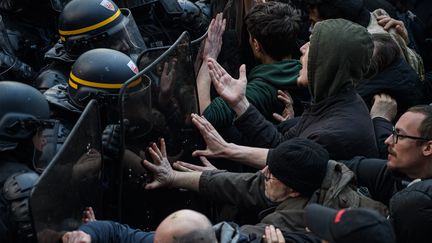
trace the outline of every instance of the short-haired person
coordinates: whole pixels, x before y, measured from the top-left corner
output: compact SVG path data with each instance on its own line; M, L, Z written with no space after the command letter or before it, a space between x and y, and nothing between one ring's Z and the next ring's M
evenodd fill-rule
M341 161L347 166L356 174L357 180L359 186L367 187L372 198L388 205L390 198L397 192L403 189L411 181L417 179L426 179L432 177L432 106L427 105L413 106L405 112L399 119L395 125L392 132L384 142L388 147L388 160L357 157L347 161ZM389 120L386 125L391 127Z
M291 58L293 51L297 48L296 39L300 28L301 20L299 13L290 5L275 1L256 4L250 9L245 18L245 23L249 36L249 43L252 49L254 56L261 64L248 71L248 78L249 82L246 86L245 94L250 103L255 105L265 118L271 121L276 122L273 117L273 113L281 113L285 106L278 100L277 95L278 89L285 89L291 86L296 86L296 81L298 77L301 66L300 61ZM203 62L197 77L197 85L201 112L217 129L230 127L235 117L235 114L228 104L220 97L211 100L210 94L211 80L208 71L207 62L207 58L217 59L222 45L222 37L225 27L225 20L222 19L222 15L219 13L209 26L209 34L204 47ZM247 73L243 67L240 72Z

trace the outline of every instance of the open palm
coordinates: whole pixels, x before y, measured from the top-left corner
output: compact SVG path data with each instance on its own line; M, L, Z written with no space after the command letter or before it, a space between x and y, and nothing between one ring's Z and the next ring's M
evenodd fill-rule
M217 63L217 61L211 58L208 58L208 63L209 73L216 90L221 97L232 107L235 107L241 100L245 98L247 80L246 76L246 72L245 65L240 66L240 72L239 79L235 79L231 77L231 75L226 72L226 70Z

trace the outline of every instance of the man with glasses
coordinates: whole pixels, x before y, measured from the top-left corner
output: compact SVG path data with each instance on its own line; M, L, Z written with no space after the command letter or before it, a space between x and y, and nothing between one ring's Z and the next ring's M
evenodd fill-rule
M242 226L242 233L254 233L260 237L264 234L265 225L272 224L278 227L283 227L292 231L304 231L302 210L308 203L312 195L320 186L326 174L329 157L328 152L318 144L310 140L302 138L296 138L283 143L274 149L270 149L267 159L267 164L262 170L255 173L233 173L221 170L187 171L177 171L172 169L166 157L165 144L162 138L160 148L154 143L149 150L154 163L144 160L143 164L153 175L154 180L146 185L145 189L154 189L163 187L180 188L196 191L202 196L216 202L233 205L249 213L260 214L261 221L259 225ZM306 238L309 236L297 236Z
M358 180L359 186L367 187L373 199L380 201L388 205L389 199L397 192L403 189L412 181L416 179L424 179L432 177L432 106L424 105L411 107L400 118L394 127L392 132L385 141L388 152L387 160L375 159L369 159L362 157L356 157L349 161L343 161L347 166L355 172Z

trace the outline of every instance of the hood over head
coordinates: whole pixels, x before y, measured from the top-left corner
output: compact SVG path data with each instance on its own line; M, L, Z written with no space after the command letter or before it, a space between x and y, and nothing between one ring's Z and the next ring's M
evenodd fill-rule
M366 28L347 20L341 19L331 19L316 23L311 36L310 43L308 61L308 71L309 89L314 102L318 102L328 97L334 96L344 90L352 88L354 82L360 80L367 71L369 67L374 47L372 39Z

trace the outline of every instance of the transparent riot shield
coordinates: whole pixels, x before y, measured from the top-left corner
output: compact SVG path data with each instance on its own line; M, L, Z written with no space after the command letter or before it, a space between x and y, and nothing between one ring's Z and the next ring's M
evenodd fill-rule
M146 50L142 56L139 66L141 71L134 77L124 84L120 92L120 99L121 129L124 135L122 144L126 149L139 150L144 153L137 153L142 157L135 160L140 161L144 157L151 160L148 154L144 152L150 142L158 142L158 138L165 138L169 161L175 161L180 158L189 161L185 156L190 156L196 145L199 136L191 121L191 113L198 112L196 85L191 58L189 36L185 31L173 45L167 48L157 48ZM130 163L129 159L123 159L120 166L120 191L118 197L119 208L121 208L119 215L120 220L132 226L147 230L154 230L164 217L176 210L191 206L190 192L174 190L143 190L143 184L150 180L151 174L146 172ZM147 94L152 94L149 96L151 102L150 113L147 119L151 124L151 128L145 135L134 139L138 133L133 132L134 119L132 115L137 115L135 102L129 97L135 93L133 85L138 80L148 80L149 85ZM126 150L124 158L131 154Z
M170 156L174 156L182 152L184 148L188 144L190 132L193 127L191 120L191 113L198 113L198 102L195 76L193 68L189 35L185 31L170 48L154 48L146 50L141 56L139 60L139 66L142 71L138 74L151 80L151 87L152 119L153 122L152 133L155 137L164 137L167 144L167 150ZM125 106L124 110L128 108Z
M102 164L102 153L100 119L99 109L96 101L92 100L87 106L62 147L42 174L37 184L32 191L30 199L30 206L33 222L34 229L39 243L48 242L56 242L52 239L57 239L61 236L60 232L73 230L80 226L82 217L82 213L85 207L91 206L98 210L100 203L101 196L100 183Z

